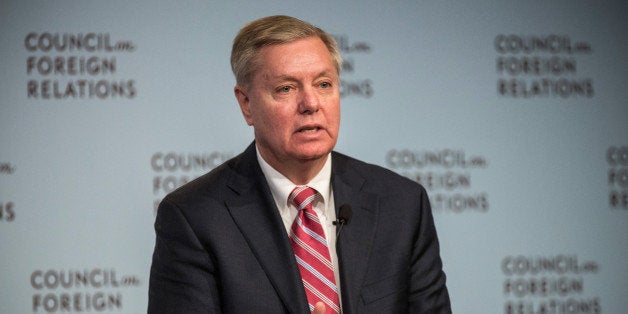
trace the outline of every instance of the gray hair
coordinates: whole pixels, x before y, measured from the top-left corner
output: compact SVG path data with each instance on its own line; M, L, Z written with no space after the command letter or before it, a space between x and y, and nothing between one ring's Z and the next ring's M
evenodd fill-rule
M337 72L339 74L342 67L342 58L338 49L336 42L333 37L321 29L311 24L295 18L283 15L276 15L262 18L251 22L247 24L242 28L234 39L231 54L231 67L236 79L237 84L243 86L249 86L254 72L258 69L257 58L260 49L269 45L274 45L283 44L310 37L317 37L321 39L326 46L329 52Z

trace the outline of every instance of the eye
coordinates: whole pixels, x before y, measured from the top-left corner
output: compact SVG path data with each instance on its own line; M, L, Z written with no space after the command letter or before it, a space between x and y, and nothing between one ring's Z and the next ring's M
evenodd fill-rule
M279 92L283 93L287 93L291 91L292 89L292 87L290 86L283 86L279 88L278 91Z
M322 82L321 84L320 82L320 87L323 88L327 88L331 87L331 83L327 82Z

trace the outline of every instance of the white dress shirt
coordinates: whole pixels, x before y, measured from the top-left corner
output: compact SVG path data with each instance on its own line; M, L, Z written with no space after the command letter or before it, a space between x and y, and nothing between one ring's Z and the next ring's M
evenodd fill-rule
M335 207L331 183L331 153L330 153L321 171L309 182L305 185L315 189L318 193L312 207L318 216L324 231L332 261L333 269L338 290L338 296L341 301L338 261L336 251L336 226L332 225L336 218ZM297 208L292 204L288 200L289 195L297 185L276 170L263 159L256 146L257 158L263 173L269 186L276 205L284 224L287 233L290 234L290 230L293 222L298 214Z

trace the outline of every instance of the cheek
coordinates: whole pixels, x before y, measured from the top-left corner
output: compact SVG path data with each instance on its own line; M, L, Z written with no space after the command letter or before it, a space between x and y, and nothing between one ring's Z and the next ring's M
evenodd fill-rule
M272 124L274 119L273 107L268 105L263 102L257 102L259 103L252 104L250 109L251 111L251 117L253 121L255 126L266 128L269 128L268 124Z
M291 130L291 126L288 122L290 121L289 117L285 113L280 110L274 110L268 109L262 111L258 113L258 120L259 126L265 129L265 133L274 135L276 138L282 137Z
M339 105L337 106L336 106L329 112L328 116L328 120L330 123L330 124L334 126L336 130L336 134L340 124L340 118L341 112L340 114L340 109Z

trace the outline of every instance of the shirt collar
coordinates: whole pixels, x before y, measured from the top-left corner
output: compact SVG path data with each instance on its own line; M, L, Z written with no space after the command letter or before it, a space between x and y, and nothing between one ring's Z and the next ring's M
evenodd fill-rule
M264 160L256 146L256 153L258 161L272 193L276 204L280 206L280 210L285 207L289 207L288 200L289 195L297 185L295 184L286 177L271 166ZM311 180L306 185L317 190L322 197L325 204L329 204L331 180L331 153L330 153L321 171Z

